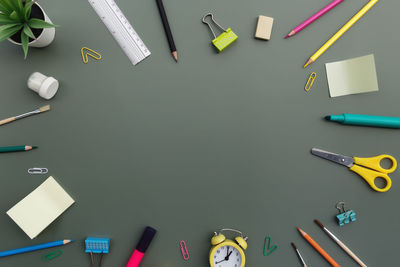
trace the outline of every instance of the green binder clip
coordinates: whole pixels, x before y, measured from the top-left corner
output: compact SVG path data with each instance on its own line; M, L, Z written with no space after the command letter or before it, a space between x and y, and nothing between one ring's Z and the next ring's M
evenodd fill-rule
M214 37L212 41L213 45L217 48L219 52L223 51L223 50L237 40L238 37L230 28L226 29L226 30L215 21L212 14L208 12L202 19L203 24L207 24L211 31ZM210 23L205 20L209 15L211 19L212 24L213 23L220 28L223 32L222 34L221 34L217 37Z

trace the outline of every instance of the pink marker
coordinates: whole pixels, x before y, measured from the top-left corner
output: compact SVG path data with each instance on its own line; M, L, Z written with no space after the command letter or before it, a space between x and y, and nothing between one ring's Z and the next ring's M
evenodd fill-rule
M295 28L285 37L285 39L290 37L298 33L315 21L332 9L339 4L345 0L335 0L329 4L312 16Z
M146 227L139 242L136 247L127 264L126 267L138 267L145 253L157 231L151 227L147 226L149 227Z

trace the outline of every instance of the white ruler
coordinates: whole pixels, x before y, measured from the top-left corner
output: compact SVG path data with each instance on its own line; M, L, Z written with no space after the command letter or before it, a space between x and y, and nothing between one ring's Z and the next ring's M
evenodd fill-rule
M115 0L88 0L90 4L96 12L120 46L125 53L133 64L135 65L150 55L151 53L146 46L137 33L133 28L122 12L114 1Z

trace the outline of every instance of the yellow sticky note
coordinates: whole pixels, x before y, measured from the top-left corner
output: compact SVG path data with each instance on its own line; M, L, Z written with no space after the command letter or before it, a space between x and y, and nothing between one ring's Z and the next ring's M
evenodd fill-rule
M32 239L36 237L39 234L68 208L75 202L65 190L56 182L54 178L50 176L50 177L32 192L6 212L22 230Z
M364 56L347 60L330 63L326 63L327 78L328 80L330 96L333 97L362 93L378 91L379 90L376 70L374 56L373 54Z

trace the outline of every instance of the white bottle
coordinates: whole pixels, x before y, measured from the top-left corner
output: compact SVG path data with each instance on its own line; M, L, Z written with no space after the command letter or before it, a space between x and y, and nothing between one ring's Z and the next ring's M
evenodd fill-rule
M59 87L59 83L56 79L52 77L48 77L38 72L32 73L29 78L27 84L30 89L36 92L43 98L47 100L51 99L57 92Z

